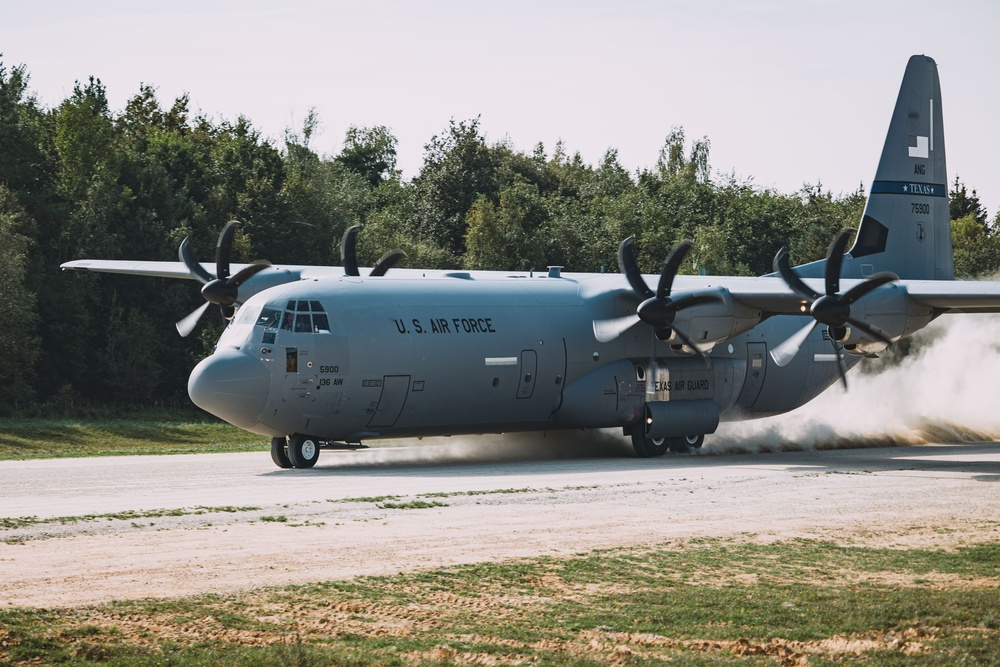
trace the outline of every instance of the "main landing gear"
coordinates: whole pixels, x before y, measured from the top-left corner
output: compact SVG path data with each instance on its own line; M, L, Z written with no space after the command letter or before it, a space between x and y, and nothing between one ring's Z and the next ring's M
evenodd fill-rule
M272 438L271 445L271 456L274 463L281 468L311 468L318 460L320 448L319 441L314 438L298 434L294 434L286 438L278 437Z
M632 427L631 436L634 451L639 458L649 458L663 456L669 448L672 453L679 454L688 453L692 449L701 448L704 442L704 434L665 438L649 438L640 423Z

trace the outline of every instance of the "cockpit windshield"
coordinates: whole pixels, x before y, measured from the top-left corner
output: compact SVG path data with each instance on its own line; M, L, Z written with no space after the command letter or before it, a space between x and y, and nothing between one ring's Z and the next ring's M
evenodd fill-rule
M265 326L272 327L277 326L278 320L282 330L304 333L330 333L330 329L328 317L321 303L314 300L289 300L286 305L286 309L282 312L272 309L265 309L261 314L262 321L266 314L273 313ZM264 323L258 320L258 324Z

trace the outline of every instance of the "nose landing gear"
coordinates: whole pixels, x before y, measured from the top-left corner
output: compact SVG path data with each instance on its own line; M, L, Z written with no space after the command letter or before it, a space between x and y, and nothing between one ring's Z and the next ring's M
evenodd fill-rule
M315 438L298 434L294 434L286 438L276 437L271 440L271 454L273 462L280 468L310 468L318 461L320 447L319 443Z

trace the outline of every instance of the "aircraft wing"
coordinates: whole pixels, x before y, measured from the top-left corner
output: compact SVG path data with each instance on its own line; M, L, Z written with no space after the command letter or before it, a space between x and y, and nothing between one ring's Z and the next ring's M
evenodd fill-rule
M941 313L953 312L974 313L1000 313L1000 282L988 281L926 280L899 280L879 289L903 289L910 299L920 304L933 308ZM735 300L769 314L802 314L803 298L790 290L780 278L774 275L754 278L732 277L719 277L717 284L725 288ZM805 283L819 293L824 293L824 281L819 279L803 279ZM841 283L841 292L846 291L863 281L844 279Z
M181 262L117 260L76 260L61 264L60 268L64 270L75 270L169 278L196 279L191 274L188 268ZM206 270L211 273L215 266L208 264L201 264Z
M901 281L910 298L917 302L943 312L986 313L1000 312L1000 282L970 281L911 281Z
M75 270L155 277L187 279L196 280L183 262L118 260L92 260L86 259L67 262L60 265L62 270ZM330 266L285 265L273 267L300 274L302 279L342 276L344 271L342 267ZM232 264L231 269L232 274L237 273L250 264ZM215 264L199 263L210 274L214 274Z

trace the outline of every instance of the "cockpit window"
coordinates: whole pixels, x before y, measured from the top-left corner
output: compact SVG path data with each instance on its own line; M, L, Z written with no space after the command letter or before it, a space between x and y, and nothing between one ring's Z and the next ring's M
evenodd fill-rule
M252 324L256 316L256 310L252 308L240 308L236 317L235 322L237 324Z
M303 333L309 332L316 333L330 333L329 319L320 301L304 300L289 300L286 305L286 310L282 313L274 309L275 318L280 318L280 326L281 330ZM270 309L266 309L261 315L262 320ZM269 326L276 326L277 320Z
M262 326L266 328L276 328L281 316L281 311L276 309L268 308L264 308L255 322L257 326Z

